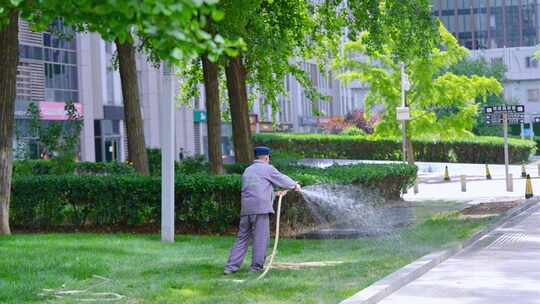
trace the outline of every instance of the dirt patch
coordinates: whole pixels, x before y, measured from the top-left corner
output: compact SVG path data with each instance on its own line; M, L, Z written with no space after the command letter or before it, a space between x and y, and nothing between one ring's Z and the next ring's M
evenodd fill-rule
M504 201L502 202L498 202L482 203L470 206L461 211L462 215L473 216L487 216L498 215L503 213L515 207L520 204L520 201Z

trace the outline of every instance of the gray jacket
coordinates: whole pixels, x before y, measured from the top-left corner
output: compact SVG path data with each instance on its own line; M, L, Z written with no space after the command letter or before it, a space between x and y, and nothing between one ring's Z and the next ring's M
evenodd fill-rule
M297 183L287 176L279 172L276 168L271 165L259 160L255 160L253 164L246 169L242 176L241 209L241 215L263 214L270 213L274 213L273 206L274 192L273 185L284 189L293 189Z

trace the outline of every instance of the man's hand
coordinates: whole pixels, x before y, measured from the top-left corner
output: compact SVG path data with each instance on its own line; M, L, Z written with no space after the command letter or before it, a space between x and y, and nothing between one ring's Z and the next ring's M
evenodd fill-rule
M284 190L282 191L277 191L276 194L275 192L276 196L279 196L277 197L282 196L286 195L287 191L288 190Z
M298 192L301 191L301 187L300 184L297 183L295 187L294 186L294 191Z

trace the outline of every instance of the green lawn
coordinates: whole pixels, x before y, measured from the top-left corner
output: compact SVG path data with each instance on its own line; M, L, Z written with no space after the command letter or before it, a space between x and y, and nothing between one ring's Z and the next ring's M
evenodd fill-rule
M272 270L264 280L254 281L256 276L247 272L246 262L240 272L231 276L223 276L222 272L233 237L193 236L178 236L175 244L160 244L158 236L134 235L56 234L18 235L0 238L0 303L80 303L72 296L60 298L38 296L44 288L84 289L96 283L92 276L98 275L112 279L110 283L98 286L94 291L113 292L126 296L123 300L112 303L325 303L336 303L420 256L446 246L458 240L465 239L488 223L487 219L461 220L453 215L434 217L393 237L387 238L367 238L355 240L282 240L276 262L341 261L346 263L337 266L296 270Z

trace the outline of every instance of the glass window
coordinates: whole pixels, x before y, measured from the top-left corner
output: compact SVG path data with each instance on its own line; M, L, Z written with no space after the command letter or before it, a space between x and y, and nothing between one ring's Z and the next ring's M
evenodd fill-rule
M525 58L525 64L526 68L538 68L538 60L530 56L529 56Z

